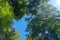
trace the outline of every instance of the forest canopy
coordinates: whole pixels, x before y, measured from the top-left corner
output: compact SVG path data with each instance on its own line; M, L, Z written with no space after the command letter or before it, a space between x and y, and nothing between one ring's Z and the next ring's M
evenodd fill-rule
M25 19L29 21L26 22L28 22L26 30L26 32L27 32L29 33L25 35L28 35L26 36L26 40L60 40L60 21L58 17L60 16L58 16L60 12L60 11L57 10L56 7L53 6L47 3L51 0L0 0L0 40L19 40L19 36L20 38L18 30L16 30L13 26L12 28L13 23L12 19L13 21L13 19L18 20L22 18L23 16L24 18L25 13L27 15L31 15L32 17ZM57 16L57 14L58 14L58 15ZM34 16L34 17L33 18L33 16ZM30 19L31 19L31 20L30 21Z

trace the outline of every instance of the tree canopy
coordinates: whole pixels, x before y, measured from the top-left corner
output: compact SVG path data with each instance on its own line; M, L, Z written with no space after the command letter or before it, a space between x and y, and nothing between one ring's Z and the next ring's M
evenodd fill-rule
M58 36L60 36L60 23L57 19L56 12L57 14L57 12L56 8L49 4L46 4L42 5L37 14L34 18L33 17L31 21L29 21L27 28L27 30L26 31L30 33L28 35L27 38L30 34L32 38L38 38L35 40L60 40ZM34 40L36 39L31 39Z
M60 37L60 22L58 20L56 15L58 12L56 9L56 8L49 4L48 3L49 0L0 0L0 40L19 40L19 36L18 31L14 28L12 28L13 22L13 21L11 20L16 19L16 20L22 18L25 14L30 15L31 14L33 18L30 19L32 20L28 21L28 23L26 31L29 32L29 33L26 38L26 40L60 40L59 37L60 39L59 35ZM34 16L35 17L33 17L33 16Z

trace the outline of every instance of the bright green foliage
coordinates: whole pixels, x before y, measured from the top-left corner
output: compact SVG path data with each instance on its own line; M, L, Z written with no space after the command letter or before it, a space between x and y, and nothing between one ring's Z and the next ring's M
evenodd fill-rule
M58 34L60 34L60 24L56 18L56 15L55 15L57 12L55 8L55 7L52 6L48 4L43 4L45 5L42 5L38 12L38 14L33 18L32 19L28 24L27 30L26 31L30 33L28 34L32 36L30 37L36 37L37 39L38 40L53 40L51 39L56 40L58 40ZM50 39L48 38L51 37Z
M8 0L0 0L0 40L18 40L19 36L15 30L11 29L12 23L12 21L14 17L13 13L13 9L12 8L8 2Z
M6 30L11 27L11 23L12 21L11 20L14 17L12 16L12 11L10 11L11 8L10 8L10 5L8 4L8 2L3 2L1 1L3 4L0 5L0 26L1 28L6 28ZM8 24L8 23L10 23ZM7 26L8 25L8 26ZM7 28L6 27L7 27Z

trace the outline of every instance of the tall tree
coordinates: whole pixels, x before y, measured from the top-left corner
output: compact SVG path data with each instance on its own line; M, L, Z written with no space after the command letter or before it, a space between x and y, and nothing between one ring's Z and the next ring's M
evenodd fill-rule
M59 40L58 35L60 36L60 31L59 33L60 26L59 28L60 24L56 18L56 15L55 14L57 13L56 8L49 4L45 3L46 4L42 5L38 12L38 13L34 18L33 17L31 21L29 21L28 26L26 31L30 33L27 35L31 35L32 39L33 38L37 38L37 40ZM34 40L35 39L33 39L33 40Z

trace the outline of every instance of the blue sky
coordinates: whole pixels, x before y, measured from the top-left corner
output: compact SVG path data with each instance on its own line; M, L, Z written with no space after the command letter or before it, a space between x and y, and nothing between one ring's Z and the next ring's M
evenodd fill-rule
M50 0L49 3L50 4L57 8L57 10L59 10L60 12L60 0Z
M26 34L25 30L27 26L27 22L25 22L25 17L29 17L25 15L22 19L18 20L19 21L14 20L14 24L15 28L19 31L21 40L25 40L26 38L25 34L26 36ZM52 0L48 2L50 3L48 4L50 4L56 7L58 11L59 10L60 10L59 6L60 8L60 5L57 4L60 4L56 1L58 0Z
M25 22L25 17L27 16L25 16L19 20L18 21L14 20L14 22L13 26L18 30L20 34L20 38L21 40L25 40L26 36L24 35L26 34L25 30L27 26L27 22Z
M16 31L17 29L20 34L20 38L21 40L25 40L26 38L26 33L28 32L25 32L27 25L28 22L25 21L25 17L26 18L30 17L30 14L29 16L25 15L25 16L21 18L21 19L17 21L18 20L12 20L14 21L13 25L16 29Z

